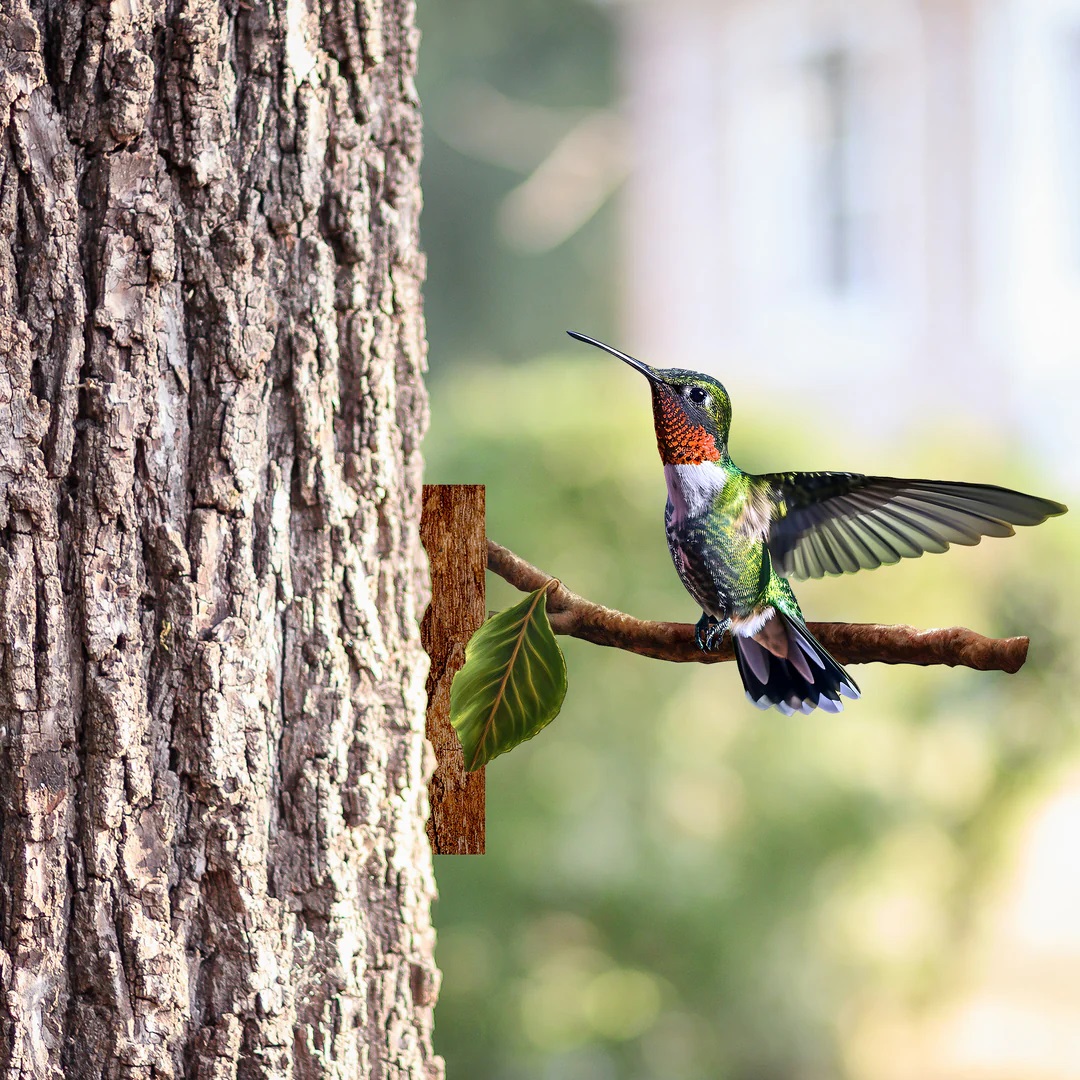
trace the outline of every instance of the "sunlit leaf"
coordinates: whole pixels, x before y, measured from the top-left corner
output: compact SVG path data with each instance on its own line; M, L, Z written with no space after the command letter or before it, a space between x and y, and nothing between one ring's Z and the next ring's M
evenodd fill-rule
M546 609L547 587L532 593L516 605L489 618L474 635L466 647L466 661L453 680L450 705L451 721L462 743L466 769L471 771L533 736L554 719L561 707L567 687L565 662L550 625Z

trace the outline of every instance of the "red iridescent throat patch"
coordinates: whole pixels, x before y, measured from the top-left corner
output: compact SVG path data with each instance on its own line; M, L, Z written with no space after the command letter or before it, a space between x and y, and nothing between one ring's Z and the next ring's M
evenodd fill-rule
M664 464L699 464L705 461L718 461L721 456L714 439L705 428L691 423L673 392L664 386L654 385L652 394L655 430L659 452Z

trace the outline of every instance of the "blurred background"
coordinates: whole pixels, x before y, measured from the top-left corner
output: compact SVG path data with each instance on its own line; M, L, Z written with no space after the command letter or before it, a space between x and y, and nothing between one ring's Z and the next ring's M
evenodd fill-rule
M564 338L568 326L600 337L659 366L692 366L722 379L734 400L733 458L750 471L821 468L1002 483L1077 505L1080 467L1080 10L1078 0L514 0L420 1L420 86L426 122L424 241L428 254L431 428L426 444L427 481L485 483L490 535L593 600L648 618L694 621L698 614L673 573L663 535L664 488L644 382L615 360ZM807 618L967 626L992 635L1030 634L1031 657L1020 675L873 665L853 668L865 696L839 716L761 714L745 702L734 666L669 665L562 638L570 679L565 707L553 726L488 768L488 855L437 859L440 996L435 1040L453 1080L1063 1080L1080 1077L1080 747L1076 716L1079 517L1076 511L1012 538L797 588ZM489 608L507 607L516 594L489 574Z

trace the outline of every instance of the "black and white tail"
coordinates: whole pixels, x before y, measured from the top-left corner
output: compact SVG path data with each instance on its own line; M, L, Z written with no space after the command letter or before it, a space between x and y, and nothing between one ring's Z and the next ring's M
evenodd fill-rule
M748 698L759 708L775 707L787 716L797 711L808 713L818 707L831 712L840 712L843 707L841 695L855 700L861 694L854 680L815 639L801 621L773 608L774 614L751 636L743 636L737 630L732 634L737 664Z

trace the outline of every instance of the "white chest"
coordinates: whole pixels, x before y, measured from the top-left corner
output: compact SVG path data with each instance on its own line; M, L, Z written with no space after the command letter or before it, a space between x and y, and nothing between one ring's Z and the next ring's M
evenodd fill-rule
M708 510L715 495L724 488L727 478L725 471L712 461L689 465L665 465L664 470L669 500L672 506L672 524L677 526L687 519L700 516Z

